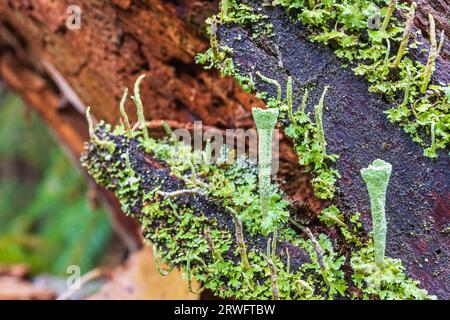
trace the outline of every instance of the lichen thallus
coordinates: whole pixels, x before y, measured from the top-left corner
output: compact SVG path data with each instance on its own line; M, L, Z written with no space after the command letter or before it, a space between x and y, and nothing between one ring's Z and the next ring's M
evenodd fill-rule
M386 234L385 207L386 188L390 173L390 165L380 160L376 160L372 165L361 171L363 178L366 182L372 204L373 228L375 247L375 259L377 264L383 264L384 251ZM271 174L272 152L271 146L273 131L280 115L286 115L285 110L280 104L279 108L266 110L254 109L253 113L258 131L259 145L258 151L259 161L259 201L260 211L265 215L271 214L267 199L271 194ZM270 286L273 300L290 296L286 292L286 274L290 274L290 257L287 248L285 254L287 261L287 267L280 262L280 252L277 252L277 237L281 236L284 240L286 228L274 221L272 228L273 238L266 237L267 251L261 256L268 271L266 275L270 280ZM240 257L241 267L245 290L252 293L260 284L253 277L254 268L259 269L262 265L256 265L255 252L247 253L244 232L244 227L238 212L230 206L224 203L225 212L230 215L235 226L235 239L237 251ZM191 282L193 270L198 265L209 275L215 274L212 268L227 264L227 259L212 233L208 225L203 229L204 241L212 256L213 264L208 263L196 254L194 248L187 245L185 271L187 276L189 288L193 291ZM145 140L150 139L144 117L142 102L139 95L139 85L144 77L140 76L135 85L134 98L138 114L138 123L132 128L125 111L125 104L128 93L126 89L120 104L121 120L124 130L120 132L131 138L135 138L141 133L145 144ZM332 271L327 269L330 264L329 249L320 247L323 239L317 240L309 228L289 217L290 224L307 236L316 255L318 264L324 281L329 288L334 287ZM198 181L193 177L189 180L191 189L166 192L155 190L149 195L157 200L162 198L173 211L182 210L175 215L176 219L182 219L183 209L175 206L170 199L185 196L207 195L207 191L210 187L207 182L200 183L195 187L191 187ZM288 117L300 126L303 122L297 120L305 111L307 93L305 93L301 110L294 113L292 109L292 79L288 79L287 92ZM300 275L293 280L292 284L299 295L308 298L313 297L317 290ZM108 138L103 135L96 135L89 107L86 112L92 142L102 147L109 146ZM155 244L153 248L158 271L163 275L167 275L174 266L167 270L161 267L160 256L158 249L165 250L164 245ZM325 90L318 107L315 108L316 113L320 113L320 119L316 119L316 126L321 125L321 120ZM127 170L132 171L129 152L125 156ZM173 134L167 124L163 124L171 139ZM321 141L321 149L326 155L325 142ZM322 139L326 139L321 127L322 133L316 136ZM135 132L139 128L141 132Z

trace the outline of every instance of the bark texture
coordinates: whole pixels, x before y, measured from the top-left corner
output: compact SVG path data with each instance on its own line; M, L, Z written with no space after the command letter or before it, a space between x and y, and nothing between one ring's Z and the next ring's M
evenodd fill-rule
M83 117L85 106L91 105L95 118L114 123L119 119L118 103L126 86L131 87L138 75L146 73L147 77L141 88L146 117L156 123L161 119L171 120L171 125L183 127L195 120L202 120L203 124L221 129L253 127L251 108L262 104L253 97L243 92L233 80L220 78L218 74L204 71L192 61L195 54L206 49L208 44L203 32L203 20L216 10L216 1L108 0L77 1L15 0L0 0L0 78L21 95L28 105L39 112L66 150L77 160L87 136L87 127ZM358 170L376 158L382 158L395 166L388 197L388 255L404 259L408 274L422 282L424 287L441 298L450 298L449 251L450 179L448 151L442 152L435 162L421 156L422 150L401 130L388 123L382 111L390 107L380 96L368 94L367 83L342 66L330 50L310 43L303 28L290 22L282 10L266 8L276 34L274 38L258 44L253 41L246 30L237 27L220 30L220 40L232 47L243 71L250 71L254 65L263 73L284 83L288 75L292 75L296 84L313 84L318 88L311 98L315 100L325 84L332 85L324 117L325 131L330 151L341 155L337 165L343 176L339 183L338 203L345 210L360 210L366 222L370 220L368 198ZM309 179L297 165L297 160L286 140L281 145L281 176L285 178L287 191L294 201L305 202L316 213L324 205L312 195ZM438 30L445 29L449 35L448 4L444 1L424 1L420 1L415 25L426 33L428 11L434 13ZM102 190L101 195L113 208L120 229L131 246L137 246L139 242L134 223L124 219L116 202L110 194ZM80 31L66 29L67 6L77 4L82 10ZM447 44L437 62L436 79L447 82L449 77L448 48ZM279 45L283 67L279 65L280 57L270 49L275 41ZM126 106L132 116L134 108L131 104ZM243 39L238 42L233 39L238 34ZM270 91L262 82L258 87Z
M378 157L393 164L393 172L388 190L387 205L388 232L387 255L402 259L409 274L420 281L426 289L442 298L450 298L450 271L448 267L450 260L450 239L448 231L450 220L450 157L447 150L440 152L438 158L434 160L424 157L422 148L411 140L403 130L389 123L383 111L392 107L382 96L369 93L367 82L353 74L351 70L342 68L342 64L330 49L310 42L303 26L291 24L283 9L265 8L265 13L274 27L275 36L264 43L256 44L247 30L237 27L221 28L219 35L222 43L234 48L234 58L240 65L240 71L244 74L252 73L255 80L259 78L254 74L259 71L266 76L276 80L281 84L286 84L288 75L293 77L298 89L305 86L311 89L309 111L319 99L325 85L329 85L330 89L325 102L326 108L323 115L325 132L329 152L341 155L336 165L342 175L338 183L339 191L335 199L341 210L348 213L357 211L361 213L367 229L370 230L370 204L366 189L359 171ZM440 75L448 76L449 62L441 57L436 67L441 73L435 73L434 81L445 81ZM258 80L257 85L258 89L276 94L274 86ZM298 90L294 105L301 106L302 91ZM279 47L279 53L264 49Z

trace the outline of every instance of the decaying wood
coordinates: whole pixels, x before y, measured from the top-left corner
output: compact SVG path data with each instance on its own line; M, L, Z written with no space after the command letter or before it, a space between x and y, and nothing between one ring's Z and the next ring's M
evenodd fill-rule
M64 26L67 18L66 8L73 2L66 0L52 2L37 0L31 6L28 1L0 1L0 39L5 57L0 58L6 66L10 63L8 59L18 60L45 79L47 86L59 93L62 104L68 106L57 113L84 113L85 105L90 105L95 117L115 124L120 115L118 105L125 86L131 87L138 75L144 73L148 75L142 86L142 96L145 106L146 118L152 120L163 119L186 123L201 119L204 126L213 126L220 129L231 128L249 128L253 126L250 108L263 105L255 97L246 93L231 79L223 79L215 72L207 72L194 62L195 55L209 47L204 32L204 19L216 10L216 3L208 1L182 1L178 4L164 1L87 1L80 3L82 9L81 30L69 30ZM309 183L309 178L296 166L298 160L285 140L281 145L281 169L285 174L289 193L298 201L308 201L317 213L323 205L313 196ZM62 139L74 145L73 149L78 156L84 137L80 133L86 134L86 130L77 129L75 137ZM134 112L130 112L132 122L136 120ZM127 110L135 110L130 103Z
M239 264L241 258L243 264L250 264L246 261L247 247L249 252L254 251L265 252L267 245L271 238L258 235L252 235L243 229L242 224L233 209L224 206L222 202L210 197L202 192L192 190L187 190L186 183L175 176L171 174L171 170L168 164L160 161L144 151L143 147L135 140L113 135L100 130L95 133L101 141L112 141L116 147L107 160L102 154L103 150L97 145L91 143L83 156L84 162L90 165L96 164L103 168L109 167L116 163L123 163L119 167L130 166L139 179L139 187L137 193L134 197L137 201L130 208L130 214L141 222L145 216L143 199L145 194L150 194L156 190L156 197L169 197L173 203L191 209L194 214L198 216L206 217L208 221L216 221L218 230L224 230L236 236L232 238L230 248L226 254L226 260L232 260ZM295 272L300 270L303 264L310 261L308 254L303 248L296 247L292 243L278 240L274 252L285 263L290 260L290 271ZM160 228L160 224L165 225L168 216L160 219L152 219L144 231L144 236L153 234ZM100 174L104 181L116 181L118 176L106 170ZM111 191L116 192L120 191L120 186L111 184ZM240 256L236 255L237 248L244 251ZM127 160L122 157L123 153L129 155ZM164 247L165 243L160 243L161 247ZM289 257L285 253L289 251ZM306 236L311 237L311 233Z
M307 86L310 90L310 110L319 99L325 85L330 85L330 90L325 102L326 107L323 118L328 151L340 155L336 165L342 175L338 183L338 192L335 201L344 212L361 212L367 230L370 230L370 208L368 195L359 171L378 157L393 164L393 173L388 191L387 215L388 219L388 234L387 255L403 260L408 273L422 282L426 289L442 298L450 296L450 271L448 267L450 260L450 238L448 229L450 225L450 157L447 150L440 152L438 158L433 160L422 156L423 150L401 129L389 123L383 111L393 107L380 96L368 92L368 84L348 69L343 69L341 63L330 49L310 42L304 29L291 23L283 10L266 7L265 11L273 25L275 36L267 40L264 46L258 44L248 35L248 31L236 26L222 27L219 31L220 42L233 48L234 58L240 65L240 71L244 74L252 73L259 89L276 94L274 87L258 79L255 74L257 70L269 78L275 79L285 87L288 76L292 76L298 90L294 94L296 106L301 105L301 88ZM448 73L450 64L442 59L437 66ZM279 47L279 53L270 52L263 47ZM433 81L441 81L437 73Z
M28 105L38 111L66 150L77 160L87 136L87 128L83 115L86 105L90 105L96 118L116 123L120 115L118 105L125 86L131 87L138 75L146 73L147 77L141 89L147 118L157 123L163 118L181 126L196 120L202 120L204 125L220 129L253 127L251 108L263 105L252 96L243 92L233 80L220 78L218 74L205 71L193 61L194 55L208 47L203 31L203 20L217 9L215 1L111 0L78 1L82 11L81 30L66 29L67 8L74 1L16 0L0 0L0 78L20 95ZM276 34L275 39L256 45L241 28L220 30L221 41L226 42L233 48L244 72L254 65L263 73L285 83L287 76L292 75L296 84L313 84L321 90L324 84L332 84L324 116L325 131L330 151L341 155L337 165L343 176L339 183L338 201L342 209L362 211L365 221L369 222L368 199L358 170L379 156L395 165L388 201L389 227L388 255L404 259L408 274L421 281L426 289L442 298L450 298L449 261L449 158L444 151L435 161L422 158L420 148L401 130L388 123L382 111L390 107L381 97L367 93L367 84L348 70L343 70L334 55L327 49L309 42L304 29L289 22L282 10L270 10L269 14ZM309 179L297 165L297 160L287 141L281 144L281 176L285 178L287 191L294 201L307 202L315 213L324 205L312 195ZM448 36L448 5L444 0L430 1L420 0L415 25L427 35L427 12L434 11L438 30L445 28ZM117 203L110 194L101 192L113 209L121 227L131 246L137 243L135 225L124 221ZM448 42L437 62L437 80L448 81ZM279 49L275 55L267 49L275 42ZM243 38L240 43L232 41L235 34ZM318 99L318 92L314 92L310 99ZM285 67L280 68L278 53ZM262 82L259 87L271 91ZM130 103L126 110L134 110Z

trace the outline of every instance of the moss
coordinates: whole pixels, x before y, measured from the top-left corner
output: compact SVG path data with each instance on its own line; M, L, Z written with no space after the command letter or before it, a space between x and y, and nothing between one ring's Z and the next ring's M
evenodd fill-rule
M224 297L270 299L273 295L274 278L277 284L277 296L282 299L301 298L303 294L293 284L297 281L305 281L301 272L287 270L281 257L276 252L276 242L288 241L286 236L274 237L270 262L262 250L253 247L247 247L244 233L259 234L267 234L268 230L274 230L272 224L265 231L261 224L260 201L256 186L257 174L256 166L243 157L230 164L193 163L194 152L189 147L177 141L170 135L163 140L145 139L143 130L135 131L137 127L129 135L123 123L114 128L100 121L96 129L92 128L92 142L86 145L86 152L82 159L82 163L98 183L113 191L121 204L124 212L134 217L140 221L146 240L153 242L157 269L162 275L166 275L175 266L184 268L189 287L193 276L218 295ZM218 218L207 217L191 205L187 197L207 196L225 208L234 219L236 235L232 236L232 228L225 228L218 223ZM270 210L283 212L287 216L286 201L282 200L282 193L275 184L270 187ZM156 159L167 164L171 177L160 174L156 168L154 173L143 170L139 163ZM283 221L270 221L291 238L299 237L297 241L301 242L301 237L292 235ZM185 184L186 189L173 189L173 176ZM162 262L169 264L171 269L165 270L160 267Z
M333 299L341 297L351 298L352 294L348 290L351 284L345 279L343 268L345 257L337 254L330 239L322 233L317 241L308 228L310 240L306 241L283 221L273 221L269 229L274 231L272 240L267 242L267 252L245 245L244 233L267 235L267 230L261 227L261 215L256 185L257 171L255 166L242 157L233 164L218 166L206 163L194 164L189 160L193 157L191 148L176 141L171 135L163 140L145 139L142 132L132 132L132 138L128 135L123 124L113 129L101 121L94 133L91 143L86 145L86 152L81 162L98 183L113 191L122 205L123 211L140 221L146 239L154 243L156 265L161 275L166 275L174 267L184 267L189 287L193 276L203 283L203 288L210 289L219 296L252 299ZM222 228L218 222L219 217L211 219L192 207L187 197L201 197L205 195L217 201L228 210L235 222L236 236L232 236L230 228ZM304 263L300 269L291 270L289 247L285 247L286 252L280 252L276 244L288 241L309 253L311 263ZM173 189L173 179L159 174L159 169L152 172L143 170L139 162L155 158L166 163L172 176L185 183L187 189ZM398 295L407 298L426 297L424 293L400 271L395 281L401 280L401 287L410 295ZM282 193L275 184L271 186L271 207L285 213L287 202L281 199ZM397 287L390 286L381 291L394 296ZM160 267L163 261L171 267L167 271ZM359 264L357 258L354 262L357 273ZM362 256L365 251L358 253L354 256ZM193 180L192 171L196 176ZM352 224L346 220L346 225ZM363 285L361 290L367 290Z
M331 154L327 154L326 149L326 142L325 135L322 123L324 98L327 90L326 87L319 102L314 109L315 111L315 121L313 121L310 114L305 111L307 95L307 90L305 93L301 110L296 112L288 111L293 120L289 124L285 129L286 134L294 143L294 149L299 158L299 163L308 169L312 170L315 176L312 182L316 196L322 199L328 199L332 200L336 189L336 183L339 176L338 171L332 168L331 164L336 161L337 155ZM288 100L286 105L291 106L292 102Z
M245 263L236 263L242 255L242 246L233 246L233 236L230 230L221 228L216 220L195 212L186 201L187 192L166 191L162 192L160 188L167 188L171 185L165 177L150 176L139 168L135 158L136 148L144 148L144 142L140 137L131 139L126 136L113 136L110 127L101 122L95 133L100 140L108 143L97 144L94 140L87 147L87 153L81 161L96 181L114 191L125 212L140 220L144 232L145 238L155 244L157 266L164 262L172 266L184 267L188 279L194 276L203 283L204 288L210 289L221 297L230 297L254 299L267 299L275 297L282 299L327 299L341 296L352 297L347 290L349 286L344 277L343 266L344 257L338 255L332 247L331 240L324 235L319 235L319 245L323 253L322 257L327 271L325 275L319 264L314 243L310 240L306 241L283 223L277 224L278 236L274 235L268 245L269 250L265 253L257 249L245 247ZM244 208L250 206L258 208L258 196L254 187L256 180L256 171L242 159L238 163L227 168L202 164L196 166L197 178L205 182L215 175L222 186L230 184L241 187L242 192L226 191L222 188L206 188L190 185L192 197L202 192L226 205L236 207L235 221L245 220L248 224L240 227L247 232L260 230L257 218L245 219ZM145 145L146 150L151 150L148 156L165 160L173 174L187 183L192 183L190 165L183 166L183 161L174 157L177 153L189 158L190 147L179 145L169 139L160 141L150 139ZM288 257L283 263L276 245L282 241L289 241L308 252L312 262L305 264L300 270L292 271ZM144 191L143 184L153 185L151 191ZM164 275L170 272L159 267L159 271ZM241 192L248 195L241 198L237 197ZM109 144L114 144L117 148L109 149ZM140 179L142 175L147 176L145 180ZM243 198L249 202L244 205ZM285 256L290 257L287 250ZM204 237L205 232L210 235Z
M248 28L251 32L252 38L257 39L263 36L268 36L272 35L272 25L267 21L267 17L259 12L257 6L256 8L249 4L238 0L221 0L221 10L218 16L220 24L226 24L230 23L239 25Z
M387 117L391 122L400 126L410 135L413 140L425 147L424 156L436 158L438 149L448 148L450 144L450 106L447 95L449 85L439 84L429 85L436 59L443 45L444 33L441 33L439 45L435 41L434 19L430 16L430 37L432 44L426 66L412 59L407 55L408 51L418 47L418 41L410 34L415 11L414 2L403 20L391 16L393 11L406 11L406 5L390 1L388 8L383 8L382 12L386 12L382 27L378 30L370 28L368 24L377 7L383 7L384 1L343 1L336 0L315 5L312 9L304 0L276 0L271 4L285 7L296 19L310 28L312 42L319 42L332 46L339 57L350 62L356 74L364 76L370 83L369 91L382 94L394 103L403 95L404 99L398 106L386 111ZM252 77L237 72L232 56L232 49L224 46L222 57L215 57L210 49L197 57L197 62L219 69L223 76L234 76L246 91L251 92L255 89ZM251 6L235 1L226 1L234 16L247 17L219 19L216 23L225 24L234 23L242 25L248 29L252 29L256 22L263 20L264 16L252 17L248 10ZM426 137L434 135L434 145L431 149L432 139ZM397 52L391 52L391 47L398 47ZM258 93L259 97L266 98L265 93ZM256 32L256 38L264 36ZM435 130L431 133L433 122ZM210 25L214 18L207 21ZM269 98L268 107L272 103Z
M101 141L115 144L116 148L112 151L104 144L97 144L94 140L87 147L87 152L82 159L83 164L98 183L113 191L119 200L124 211L140 221L146 239L154 243L156 264L160 274L165 275L175 266L184 268L188 281L194 276L203 283L203 287L213 290L218 296L227 297L268 299L273 296L273 277L277 279L278 296L282 299L301 298L303 293L293 284L297 281L305 281L301 272L287 271L287 267L273 245L269 262L265 252L245 245L244 232L264 232L260 226L259 196L255 187L257 173L253 166L243 159L233 165L218 167L214 165L195 164L196 178L202 182L195 186L191 176L191 166L175 155L181 154L185 157L191 157L190 148L169 139L158 141L150 138L145 145L149 159L155 157L169 166L171 174L185 182L189 187L184 190L165 191L170 185L169 181L155 172L151 175L140 168L136 158L136 150L145 148L143 137L130 138L126 135L116 136L111 133L111 128L101 122L95 131ZM202 214L190 205L186 197L195 197L203 194L227 207L236 224L236 235L232 235L232 229L221 227L217 220ZM301 236L296 236L288 230L286 224L278 223L280 232L301 243ZM285 202L275 201L271 206L279 206L279 210L284 210ZM162 262L172 266L167 271L160 267ZM280 235L276 242L288 241L288 237ZM245 195L239 199L235 188L239 188ZM206 186L202 187L202 183L212 183L214 187ZM234 185L232 189L224 189L223 185ZM280 193L274 185L271 192ZM150 191L143 185L152 185ZM250 217L252 209L256 216ZM240 224L241 219L246 225Z

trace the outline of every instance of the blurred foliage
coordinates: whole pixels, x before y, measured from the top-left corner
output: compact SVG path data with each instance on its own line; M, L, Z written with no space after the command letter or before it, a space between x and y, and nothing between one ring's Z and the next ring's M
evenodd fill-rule
M19 99L11 94L6 93L0 89L0 263L28 263L34 273L46 272L62 276L69 265L79 265L83 274L93 268L102 257L112 232L106 212L102 210L94 212L89 208L86 195L87 187L83 178L62 153L36 115L27 111Z

